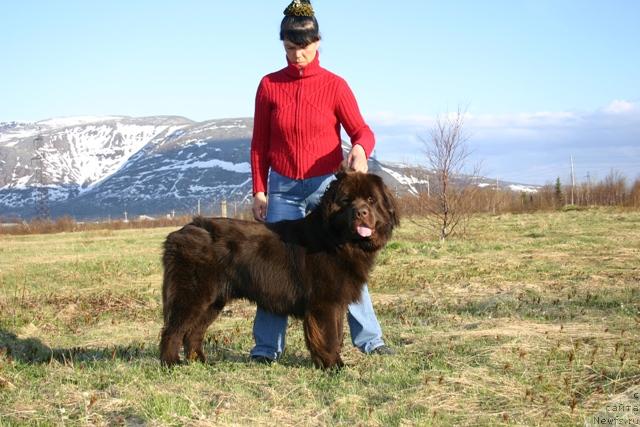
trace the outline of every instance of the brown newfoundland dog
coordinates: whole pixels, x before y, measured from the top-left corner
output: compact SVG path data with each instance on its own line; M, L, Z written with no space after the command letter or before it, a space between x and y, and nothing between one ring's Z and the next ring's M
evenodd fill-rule
M164 245L163 315L164 325L161 336L160 355L162 363L169 366L179 362L179 350L183 345L187 359L205 360L202 344L205 331L229 301L240 298L252 301L265 310L284 315L292 315L303 319L305 340L315 365L324 369L343 366L340 355L343 338L343 321L348 304L358 300L378 252L387 242L399 220L394 198L379 176L353 172L340 172L322 197L319 207L302 219L266 224L232 219L195 217L193 222L168 235Z

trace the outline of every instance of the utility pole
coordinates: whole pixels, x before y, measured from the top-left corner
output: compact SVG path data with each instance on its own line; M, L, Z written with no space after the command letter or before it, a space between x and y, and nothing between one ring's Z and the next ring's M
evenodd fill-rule
M201 213L201 201L202 200L198 199L197 207L197 211L198 217Z
M571 192L571 205L574 205L574 195L575 181L574 164L573 160L573 156L571 154L571 177L572 181Z
M493 213L495 216L496 212L497 202L498 197L499 185L499 179L500 178L496 177L495 192L494 196L493 209Z
M221 204L221 211L220 216L223 218L227 218L227 203L226 199L222 199Z
M587 182L587 204L588 206L591 205L591 185L590 172L588 171L586 176Z

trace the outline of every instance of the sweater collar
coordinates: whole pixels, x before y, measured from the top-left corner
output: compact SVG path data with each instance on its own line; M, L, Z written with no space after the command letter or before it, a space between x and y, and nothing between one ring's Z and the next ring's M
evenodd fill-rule
M306 67L302 68L298 67L297 64L290 62L287 57L287 66L285 69L286 73L292 77L297 78L303 78L310 77L319 73L321 69L319 61L319 57L320 53L317 51L314 59Z

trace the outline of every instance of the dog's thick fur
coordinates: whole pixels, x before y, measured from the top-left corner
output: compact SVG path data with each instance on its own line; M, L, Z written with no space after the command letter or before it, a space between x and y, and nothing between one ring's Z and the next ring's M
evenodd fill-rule
M249 299L265 310L284 315L292 315L303 319L305 340L315 365L321 368L342 367L340 353L343 337L343 321L348 304L358 300L377 253L390 238L393 228L399 224L396 202L380 177L372 174L341 172L325 192L318 208L302 219L267 224L231 219L195 217L193 222L168 235L164 245L164 263L163 302L164 325L161 336L160 353L162 363L169 366L179 362L179 351L182 344L187 358L205 361L202 344L205 331L229 301L239 298Z

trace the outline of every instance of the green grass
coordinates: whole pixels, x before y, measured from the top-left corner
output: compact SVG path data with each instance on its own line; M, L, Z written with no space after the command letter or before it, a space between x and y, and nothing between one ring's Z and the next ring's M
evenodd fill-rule
M380 257L369 286L387 342L399 351L394 357L371 357L360 354L346 339L343 355L348 367L337 374L315 370L305 349L300 320L291 320L287 340L287 351L280 362L269 367L248 363L254 307L241 301L230 305L208 331L205 346L208 364L194 363L169 370L159 367L158 341L161 324L161 243L171 228L0 237L0 425L225 425L229 424L334 425L585 425L609 403L633 402L640 378L640 212L598 209L521 215L478 216L471 222L466 239L439 243L431 232L407 218Z

